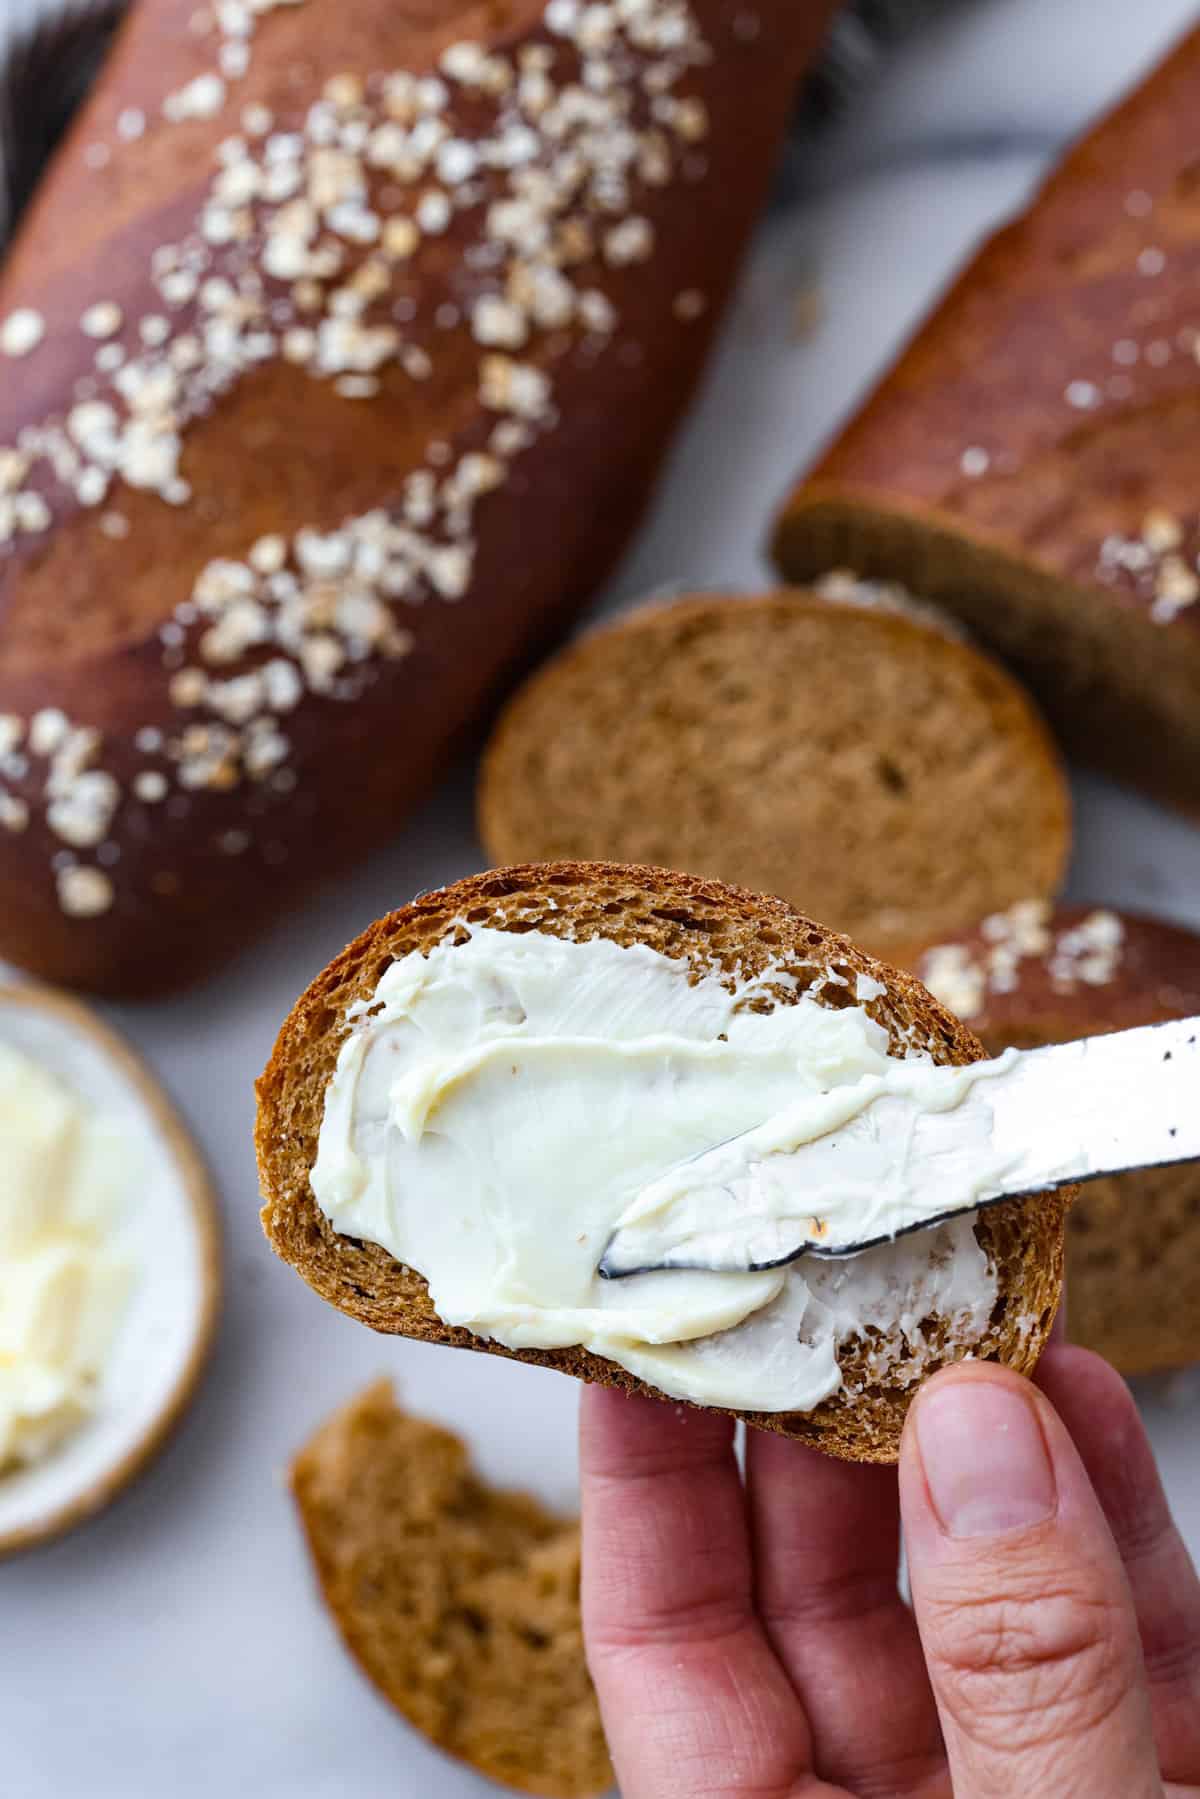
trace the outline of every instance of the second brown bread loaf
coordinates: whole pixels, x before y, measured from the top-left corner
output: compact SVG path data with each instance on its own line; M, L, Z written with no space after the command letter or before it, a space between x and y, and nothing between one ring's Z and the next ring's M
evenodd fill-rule
M604 576L644 507L663 451L689 395L767 181L795 85L832 6L685 0L587 8L573 0L252 3L211 8L192 0L142 0L25 221L0 287L0 954L54 981L131 994L177 985L217 966L284 909L395 830L499 683L560 628Z
M953 612L1022 675L1071 753L1194 813L1200 810L1200 347L1196 303L1200 271L1200 176L1196 156L1200 93L1200 31L1194 31L1140 87L1071 151L1022 216L986 242L863 406L793 493L779 521L774 548L786 578L809 581L836 565L904 585Z

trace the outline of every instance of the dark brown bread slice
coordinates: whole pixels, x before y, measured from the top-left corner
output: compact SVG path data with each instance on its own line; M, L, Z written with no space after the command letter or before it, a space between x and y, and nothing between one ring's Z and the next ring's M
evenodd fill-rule
M552 1351L514 1351L443 1323L432 1308L424 1279L376 1246L337 1235L317 1204L309 1183L329 1080L346 1030L346 1008L369 997L392 960L414 951L425 952L462 930L459 921L583 940L601 936L621 944L642 943L704 971L758 973L777 963L796 983L778 990L777 1003L788 1004L830 968L853 984L859 972L880 981L887 991L867 1008L888 1031L896 1054L918 1043L940 1063L967 1064L983 1054L978 1041L910 975L889 968L777 900L683 874L609 864L566 863L512 868L478 875L418 899L370 927L320 974L288 1016L258 1087L257 1149L264 1201L262 1220L271 1245L324 1299L377 1330L520 1359L630 1392L654 1392L623 1369L578 1347ZM938 1320L923 1321L926 1347L911 1354L866 1332L841 1352L844 1387L809 1414L739 1414L751 1425L800 1439L848 1460L894 1461L910 1395L925 1373L968 1352L1030 1371L1050 1329L1059 1294L1066 1195L1051 1195L987 1210L974 1229L996 1272L1000 1295L983 1338L970 1345L951 1340ZM838 989L824 985L816 998L835 1006Z
M1031 1047L1200 1014L1200 936L1162 921L1078 906L1054 910L1035 902L993 919L956 942L932 949L917 966L932 990L958 1013L994 1053L1009 1045ZM1167 1369L1200 1360L1200 1170L1186 1165L1086 1184L1071 1211L1067 1231L1068 1322L1071 1339L1097 1350L1128 1375Z
M1071 753L1192 812L1200 807L1200 369L1195 299L1200 273L1200 171L1195 124L1200 112L1200 30L1067 156L1026 212L982 247L860 411L794 492L777 526L774 555L787 578L804 582L837 565L900 583L952 611L1023 676Z
M551 1799L578 1799L605 1792L613 1783L599 1711L585 1663L580 1614L578 1525L552 1515L526 1494L494 1490L473 1473L465 1445L449 1431L401 1410L383 1379L334 1414L293 1460L291 1483L323 1594L346 1646L384 1697L434 1743L504 1785Z
M810 593L784 591L752 598L706 595L647 607L582 639L533 676L504 712L487 751L479 781L479 830L495 863L592 855L680 868L781 894L884 957L904 962L923 944L1027 895L1057 891L1068 851L1069 803L1062 771L1045 729L1009 676L974 650L891 610L841 605Z

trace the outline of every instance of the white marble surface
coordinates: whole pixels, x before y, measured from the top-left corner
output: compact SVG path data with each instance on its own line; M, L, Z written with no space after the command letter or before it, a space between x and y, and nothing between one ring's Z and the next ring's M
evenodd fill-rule
M433 1753L379 1703L345 1657L318 1605L280 1475L288 1455L330 1407L385 1370L412 1402L468 1433L489 1476L528 1484L564 1507L574 1499L576 1387L558 1376L412 1344L383 1342L332 1313L268 1255L259 1233L251 1146L252 1080L296 991L338 946L385 907L478 865L467 770L459 771L392 848L202 993L168 1006L108 1009L155 1063L189 1115L221 1181L228 1225L229 1305L217 1360L192 1415L164 1458L110 1514L63 1542L0 1568L0 1788L8 1799L196 1799L253 1792L257 1799L334 1799L348 1793L466 1799L490 1789ZM1020 200L1052 151L1196 13L1179 0L982 0L901 56L881 87L821 149L806 196L764 228L717 362L646 529L603 604L611 608L667 581L761 581L763 529L774 501L861 391L973 240ZM1091 780L1081 780L1074 893L1156 909L1200 925L1200 834L1178 820ZM1147 1412L1177 1511L1200 1554L1200 1387L1147 1399ZM796 294L816 281L825 296L824 323L803 340L791 329Z

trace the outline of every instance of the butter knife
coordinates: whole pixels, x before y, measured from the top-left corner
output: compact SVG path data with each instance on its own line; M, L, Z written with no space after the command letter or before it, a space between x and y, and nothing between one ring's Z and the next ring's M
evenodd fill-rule
M803 1256L846 1257L992 1204L1110 1175L1200 1159L1200 1018L1189 1018L1022 1052L977 1067L982 1078L970 1088L991 1110L989 1165L1003 1171L982 1188L965 1194L962 1203L931 1213L915 1193L906 1195L884 1236L837 1228L811 1215L739 1220L732 1194L718 1182L690 1191L685 1216L617 1227L607 1245L598 1272L609 1280L668 1267L730 1272L779 1267ZM826 1190L869 1138L873 1169L886 1180L890 1170L912 1172L913 1129L919 1126L920 1157L936 1157L957 1128L958 1108L917 1113L915 1102L891 1096L874 1101L849 1123L789 1152L792 1180L811 1162L814 1188Z

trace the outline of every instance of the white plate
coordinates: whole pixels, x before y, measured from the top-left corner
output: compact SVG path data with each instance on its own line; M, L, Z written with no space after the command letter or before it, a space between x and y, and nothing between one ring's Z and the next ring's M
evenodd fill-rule
M63 1532L107 1504L154 1454L191 1397L212 1341L220 1299L220 1242L215 1199L202 1159L166 1096L134 1053L83 1006L44 989L0 988L0 1040L40 1064L104 1116L128 1123L133 1184L127 1194L112 1248L134 1270L130 1296L100 1382L94 1411L54 1452L40 1462L0 1474L0 1557Z

